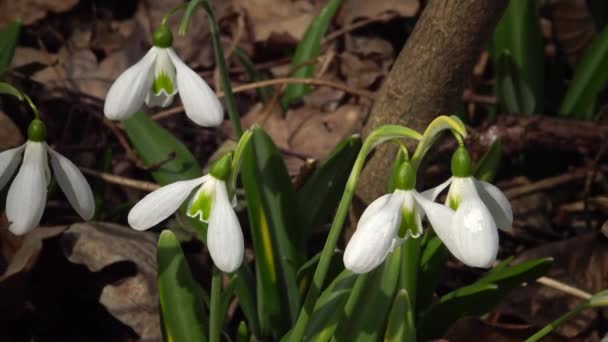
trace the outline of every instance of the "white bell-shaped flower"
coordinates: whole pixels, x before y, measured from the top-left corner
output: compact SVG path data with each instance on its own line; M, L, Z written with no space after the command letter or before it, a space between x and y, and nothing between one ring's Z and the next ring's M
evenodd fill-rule
M105 116L112 120L127 120L145 104L150 107L158 106L165 107L171 104L175 95L179 93L187 116L197 124L206 127L211 127L220 125L223 119L223 109L221 103L213 91L200 76L186 65L175 53L171 46L172 40L171 33L164 25L155 32L154 39L154 45L140 61L126 70L118 77L109 90L105 100L104 109Z
M365 210L360 218L355 232L348 243L343 256L343 261L346 268L355 273L366 273L374 269L384 261L390 252L401 245L408 238L418 238L422 233L421 220L424 214L413 195L418 193L413 189L415 182L415 171L407 161L401 167L399 175L404 181L398 182L397 189L393 193L387 194L373 201Z
M224 177L215 177L212 167L212 173L193 180L179 181L165 186L147 195L133 207L128 216L129 225L136 230L143 230L148 229L161 222L177 211L195 189L200 187L189 203L187 213L191 217L208 223L207 244L211 257L217 267L221 270L228 273L235 271L242 263L244 252L244 240L241 227L228 194Z
M455 153L452 163L453 176L442 184L421 194L415 195L419 203L424 209L431 225L439 237L454 256L468 266L487 268L491 267L496 260L499 239L497 229L510 231L513 220L512 210L508 200L502 191L493 185L476 179L470 175L470 162L467 151L462 147ZM446 206L433 202L436 197L450 184L450 187L446 201Z
M24 145L0 153L0 190L5 186L18 168L23 154L23 161L8 191L6 202L6 215L9 222L9 229L13 234L20 235L27 233L39 224L44 211L47 195L47 189L50 179L47 152L50 156L52 170L56 180L72 206L84 220L89 220L94 216L95 205L93 195L89 185L79 169L69 160L48 146L44 140L45 131L43 123L39 120L35 120L30 124L29 139Z

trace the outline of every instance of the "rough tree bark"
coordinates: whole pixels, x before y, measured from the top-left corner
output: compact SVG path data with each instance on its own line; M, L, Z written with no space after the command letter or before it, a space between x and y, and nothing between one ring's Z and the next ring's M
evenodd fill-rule
M373 105L370 118L363 131L364 135L368 134L376 127L386 124L402 124L422 132L431 120L442 114L451 114L455 110L464 88L466 79L470 73L476 59L492 33L509 0L430 0L423 12L405 46L399 55L380 91L378 99ZM391 144L384 144L376 152L364 170L357 195L368 204L383 193L397 149Z

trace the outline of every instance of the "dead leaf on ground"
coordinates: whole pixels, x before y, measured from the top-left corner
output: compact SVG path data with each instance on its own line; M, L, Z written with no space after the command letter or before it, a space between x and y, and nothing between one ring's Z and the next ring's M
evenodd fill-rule
M596 30L593 18L590 12L589 3L585 0L566 0L555 2L552 6L553 27L554 27L556 38L567 57L570 65L575 65L594 39L596 35Z
M80 0L19 0L17 1L4 1L0 2L0 27L2 27L14 20L20 20L23 25L29 25L45 17L48 12L59 13L67 11L74 7Z
M302 106L296 109L287 111L285 119L277 105L267 117L261 104L256 104L243 119L243 126L247 128L256 123L262 126L272 138L277 147L287 152L286 162L289 174L293 176L298 174L307 157L319 160L325 160L338 143L358 130L362 115L362 107L355 105L344 105L333 111L325 112L317 108L306 106Z
M60 234L67 228L66 226L44 227L39 227L33 230L29 233L23 236L16 236L8 231L8 223L4 214L0 218L0 227L1 231L0 238L0 247L2 256L7 260L7 267L4 273L0 277L0 283L10 277L22 272L26 272L34 266L42 249L44 240L54 237Z
M255 42L264 42L268 40L271 35L286 36L292 39L294 43L300 40L303 36L313 18L317 15L318 9L308 1L302 0L293 1L273 0L235 0L235 5L244 9L247 15L250 28Z
M341 26L345 26L358 19L370 18L374 18L384 13L389 12L397 13L399 16L406 17L412 17L418 13L420 6L420 0L377 0L373 1L361 0L345 0L340 9L336 19L337 23Z
M0 111L0 152L20 145L23 143L24 139L19 129L15 124L4 112Z
M60 237L65 256L73 263L85 265L91 272L98 272L111 265L125 262L135 264L137 271L135 275L107 285L101 292L100 301L114 317L130 327L140 336L141 340L151 341L162 340L159 322L158 298L156 282L157 278L156 263L156 247L157 235L152 233L134 231L127 227L106 223L82 223L73 225Z
M522 326L510 326L502 324L492 324L481 320L475 317L468 317L457 321L449 330L446 335L446 340L451 342L480 341L505 342L515 342L522 341L537 331L536 327ZM557 342L566 341L566 339L554 334L550 334L542 340L546 342Z
M527 251L520 255L514 263L535 258L551 257L555 260L548 276L585 291L592 293L608 288L608 241L599 233L593 232L566 240L547 244ZM501 304L499 311L519 317L538 327L544 326L573 308L582 301L566 293L535 283L527 286L515 289ZM573 338L589 330L598 317L598 310L586 310L557 328L557 332L568 338Z

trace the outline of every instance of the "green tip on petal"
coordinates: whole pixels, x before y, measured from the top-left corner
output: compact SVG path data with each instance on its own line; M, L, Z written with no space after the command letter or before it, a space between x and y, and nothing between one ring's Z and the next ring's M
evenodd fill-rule
M167 94L173 94L175 88L173 83L170 77L165 73L159 73L155 78L152 88L153 92L156 94L160 93L163 89Z
M214 194L213 191L206 191L207 189L203 186L195 195L192 199L187 209L187 214L189 217L197 219L203 222L208 222L212 207L214 198Z
M453 176L458 177L470 177L472 173L471 166L471 161L470 156L467 150L464 146L459 146L455 152L452 158L451 163L451 168Z
M416 182L416 170L409 161L404 161L399 167L396 174L395 183L395 188L403 190L411 190L415 188Z
M167 48L172 46L173 36L171 32L166 25L161 25L153 32L152 39L153 45L160 48Z
M42 121L38 119L33 119L29 125L28 130L28 140L36 142L41 142L46 140L46 126L43 121Z
M228 179L232 170L232 157L233 153L231 152L223 156L219 159L214 162L211 167L210 174L217 179L224 181Z
M398 235L400 238L404 238L409 237L415 238L419 237L419 229L417 225L414 211L404 208L402 210L402 220L399 228Z

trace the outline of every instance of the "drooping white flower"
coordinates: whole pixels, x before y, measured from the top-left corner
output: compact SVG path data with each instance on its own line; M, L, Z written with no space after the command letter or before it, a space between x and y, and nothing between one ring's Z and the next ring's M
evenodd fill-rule
M50 180L47 152L50 156L52 169L57 182L70 203L81 217L85 220L89 220L93 217L95 206L93 195L88 183L78 168L69 160L51 148L43 141L36 141L28 140L24 145L0 153L0 189L2 189L10 179L18 167L23 153L23 161L8 191L6 202L6 212L7 218L10 223L9 229L13 234L20 235L27 233L39 224L44 210L47 196L47 187Z
M360 218L355 232L348 243L343 256L343 261L346 268L355 273L366 273L374 269L384 261L390 252L401 245L408 238L418 238L422 233L421 219L424 214L416 203L414 195L415 190L395 190L394 192L380 197L371 203L366 209ZM400 232L405 234L400 236Z
M417 192L414 188L416 171L409 162L404 162L397 173L396 190L392 193L382 196L371 203L365 210L360 218L355 232L348 243L343 257L343 261L346 268L355 273L366 273L377 267L386 259L387 255L398 247L408 238L417 238L423 233L421 221L424 216L421 206L417 204L416 196Z
M497 228L506 231L510 231L513 220L512 210L509 201L501 190L489 183L475 179L468 170L462 173L454 171L454 158L453 160L453 170L454 176L442 184L421 194L413 194L427 214L429 222L439 237L454 256L468 266L487 268L491 267L496 260L499 238ZM445 206L434 202L435 198L450 184Z
M161 27L160 31L169 37L164 41L155 39L155 44L140 61L123 72L116 80L108 92L104 106L104 112L107 118L114 120L126 120L141 108L144 103L150 107L158 106L165 107L171 104L175 95L179 93L187 116L197 124L206 127L218 126L223 121L223 108L217 96L200 76L186 65L175 53L171 46L172 39L168 30Z
M129 225L136 230L145 230L161 222L173 214L190 195L196 187L200 187L190 201L187 212L189 216L208 223L207 244L211 257L217 267L221 270L228 273L235 271L242 263L244 252L244 239L240 224L228 195L225 181L217 178L210 174L196 179L185 181L179 181L165 186L147 195L133 207L128 216Z

